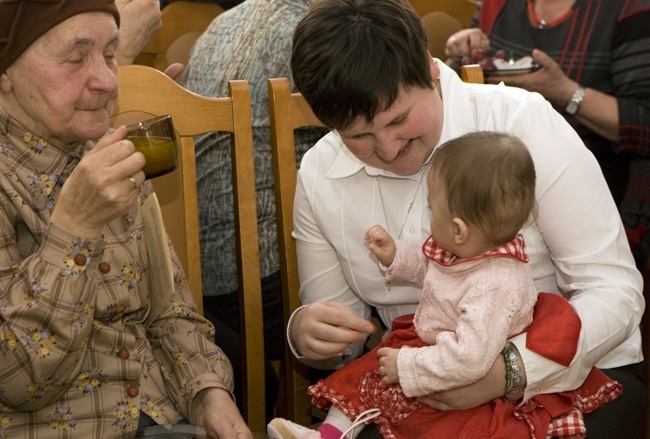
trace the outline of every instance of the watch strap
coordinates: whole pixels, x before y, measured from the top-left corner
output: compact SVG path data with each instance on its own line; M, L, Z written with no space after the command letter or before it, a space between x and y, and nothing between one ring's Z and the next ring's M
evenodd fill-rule
M586 91L585 87L579 85L578 87L567 104L565 108L565 112L570 115L575 115L578 111L583 100Z

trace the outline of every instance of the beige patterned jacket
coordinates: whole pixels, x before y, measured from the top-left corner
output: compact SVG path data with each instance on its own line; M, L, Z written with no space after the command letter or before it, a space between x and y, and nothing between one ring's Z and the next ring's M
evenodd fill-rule
M37 438L110 438L134 436L140 412L145 412L159 423L174 423L187 417L192 397L204 387L217 387L233 391L232 366L221 350L213 344L214 326L197 313L184 273L172 249L175 272L175 293L148 330L143 325L149 310L148 259L144 242L147 238L139 202L126 215L106 225L102 240L89 240L72 235L50 223L49 219L63 184L90 143L81 145L73 152L62 150L40 138L0 110L0 438L32 437ZM141 202L152 191L151 184L145 184L141 192Z

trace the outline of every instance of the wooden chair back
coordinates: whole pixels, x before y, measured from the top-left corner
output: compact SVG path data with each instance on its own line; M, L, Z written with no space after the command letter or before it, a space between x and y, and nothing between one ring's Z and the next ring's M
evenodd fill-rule
M268 80L268 88L271 137L279 247L280 253L282 290L285 322L286 326L292 313L300 306L298 267L295 243L291 234L293 230L293 208L297 178L294 129L311 126L324 126L316 117L304 98L300 93L292 93L287 78L273 78ZM312 421L311 403L306 391L310 383L310 369L295 359L288 348L286 358L282 365L281 376L283 380L278 415L303 425L310 425ZM463 67L463 81L483 83L482 69L476 65Z
M460 75L463 82L483 84L484 82L484 74L482 68L477 64L473 64L467 65L461 67Z
M453 34L463 29L463 27L458 19L443 11L432 11L421 17L421 19L427 34L429 51L432 56L442 60L446 60L445 50L447 39Z
M161 13L161 28L153 35L134 62L134 63L153 67L163 71L171 62L167 59L169 50L176 40L187 34L191 34L197 37L196 32L201 33L206 30L215 17L225 10L215 3L207 3L187 1L175 1L165 6ZM184 43L182 47L186 51L184 55L186 59L192 46ZM173 54L178 58L178 51Z
M171 114L175 128L181 137L181 155L179 168L171 173L153 180L153 184L160 202L166 228L186 271L195 301L202 308L202 296L196 170L194 136L217 131L232 133L233 182L241 316L242 362L246 368L244 375L244 417L253 432L264 432L266 428L265 413L264 351L262 321L262 307L254 169L251 110L248 85L246 81L229 81L229 97L217 98L205 97L188 91L158 70L147 66L130 65L119 67L120 92L113 114L125 117L133 111L150 115Z
M447 13L459 20L459 21L464 28L469 27L470 22L477 8L477 0L409 0L409 2L413 8L418 14L421 17L433 11L442 11Z
M184 65L188 63L191 50L196 40L200 37L202 33L198 31L186 33L177 38L169 47L166 53L166 60L168 65L176 63L180 63Z
M268 88L272 154L276 203L276 212L280 255L281 277L285 327L292 313L300 306L298 269L295 243L291 234L293 230L293 208L297 176L294 130L301 127L316 126L323 127L322 123L316 118L311 109L300 93L292 93L287 78L273 78L268 80ZM282 365L281 377L283 381L278 410L278 414L302 425L309 425L311 421L311 405L306 390L310 383L310 375L309 368L296 360L288 348L286 358Z

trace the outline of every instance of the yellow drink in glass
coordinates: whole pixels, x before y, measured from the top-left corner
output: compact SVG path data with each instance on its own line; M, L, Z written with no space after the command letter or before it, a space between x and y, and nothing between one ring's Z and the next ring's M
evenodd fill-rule
M134 145L136 150L144 155L146 163L143 169L147 179L150 179L162 175L175 169L178 162L178 158L177 143L175 139L160 137L128 137Z
M134 124L127 127L127 137L134 145L136 150L144 155L146 163L143 169L147 179L153 178L163 175L176 169L178 162L178 140L172 124L171 116L165 115Z

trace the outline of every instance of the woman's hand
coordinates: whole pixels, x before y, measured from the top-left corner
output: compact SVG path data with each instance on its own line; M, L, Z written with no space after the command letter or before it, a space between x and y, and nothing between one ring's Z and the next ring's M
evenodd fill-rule
M128 212L137 198L139 186L144 182L145 177L142 169L145 163L144 155L136 152L132 143L124 138L126 134L126 127L121 127L114 132L104 137L83 157L62 187L60 195L51 217L52 223L78 236L92 239L99 238L105 225L112 220Z
M578 87L578 83L566 76L557 62L541 50L535 49L532 54L533 59L540 65L540 69L528 74L509 76L502 76L490 75L485 82L496 83L503 81L506 85L520 87L531 91L538 92L562 111ZM587 88L579 112L574 116L577 120L598 134L613 142L620 142L618 102L616 97L596 90L592 88Z
M536 48L532 54L533 60L539 64L540 68L532 73L519 75L491 75L486 78L486 82L497 84L503 82L507 85L523 88L530 91L537 92L544 96L549 102L563 107L570 100L572 95L578 86L576 82L567 77L557 62L544 52Z
M472 51L476 49L481 49L487 53L490 48L489 38L485 35L481 29L477 28L468 28L455 33L448 38L445 49L445 53L448 58L447 64L454 67L459 67L462 57L467 56L471 56Z
M116 4L120 14L120 42L116 56L119 65L124 65L131 64L140 53L153 34L159 30L161 26L161 12L158 0L116 0Z
M190 422L195 425L203 427L211 439L252 439L252 434L243 419L237 407L230 396L225 390L218 388L208 388L201 391L194 397L191 407Z
M172 79L173 79L178 82L181 78L180 77L182 73L185 66L183 64L179 63L172 63L174 64L170 64L165 70L164 73Z
M314 360L327 360L340 354L352 344L363 340L366 334L372 333L374 329L372 323L358 316L346 306L337 302L315 302L298 311L292 323L291 335L294 345L302 356Z
M505 362L502 355L498 355L489 372L484 378L471 384L453 389L419 397L419 401L433 408L444 411L449 410L461 410L473 408L503 396L505 392L506 379L505 378Z

